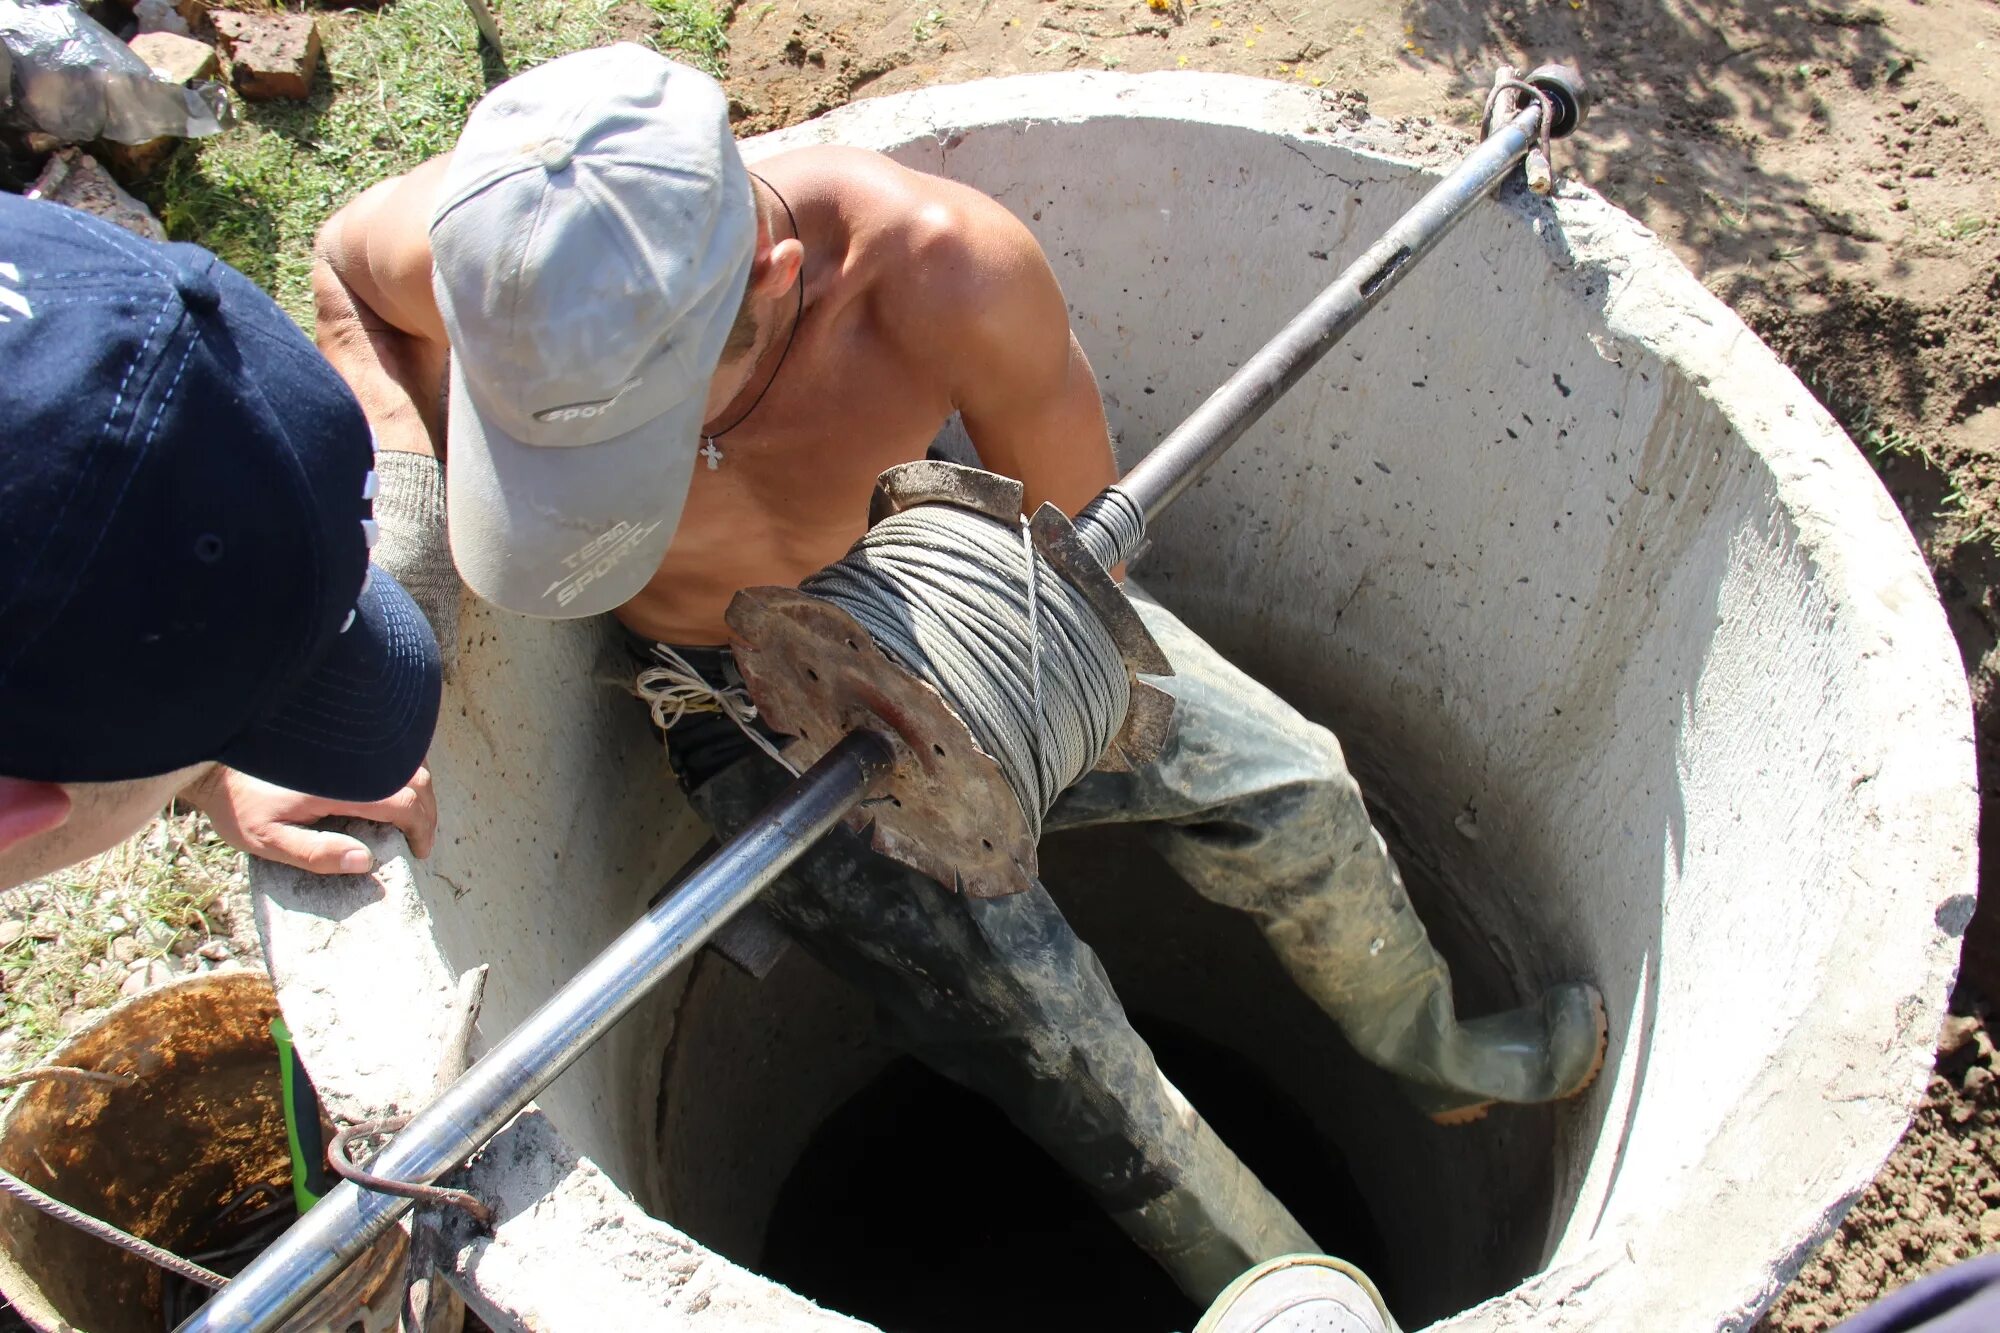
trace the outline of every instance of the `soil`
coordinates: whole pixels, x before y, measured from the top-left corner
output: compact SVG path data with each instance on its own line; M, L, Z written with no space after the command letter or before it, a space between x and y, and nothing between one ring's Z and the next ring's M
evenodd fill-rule
M1800 373L1878 467L1930 561L1972 682L1982 799L1982 854L2000 840L2000 352L2000 4L1993 0L1407 0L1344 0L1340 5L1229 0L746 0L731 18L728 87L741 134L805 120L852 99L993 75L1079 68L1216 70L1303 82L1349 101L1358 93L1373 113L1471 129L1494 66L1571 59L1590 75L1595 102L1586 127L1557 151L1562 166L1652 227ZM1840 1229L1759 1326L1773 1333L1817 1331L1922 1272L2000 1246L1996 1144L2000 1099L1990 1044L1976 1016L1947 1025L1948 1046L1910 1133ZM1969 1016L2000 994L2000 890L1991 890L1969 930L1955 1011Z

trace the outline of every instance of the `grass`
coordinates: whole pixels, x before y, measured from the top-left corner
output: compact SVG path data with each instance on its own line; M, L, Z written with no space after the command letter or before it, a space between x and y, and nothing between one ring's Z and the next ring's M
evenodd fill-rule
M1956 218L1940 220L1937 225L1940 236L1949 241L1963 240L1977 235L1984 230L1987 224L1986 219L1976 215L1962 215Z
M0 1058L0 1070L37 1064L65 1035L64 1018L78 1011L105 1008L117 998L131 959L164 958L176 940L191 932L206 936L217 900L243 875L244 857L214 836L204 819L192 814L177 814L157 820L136 838L91 860L41 880L0 893L0 920L21 923L21 936L0 950L0 1016L10 1047ZM130 936L138 946L128 957L113 956L114 940Z
M728 11L699 0L522 0L504 7L505 68L479 40L464 0L395 0L378 11L321 11L325 69L309 102L247 104L237 126L178 153L150 193L157 212L173 237L203 244L264 287L301 323L310 325L310 250L313 234L328 215L364 189L450 148L474 102L502 78L571 52L633 35L712 73L720 73Z

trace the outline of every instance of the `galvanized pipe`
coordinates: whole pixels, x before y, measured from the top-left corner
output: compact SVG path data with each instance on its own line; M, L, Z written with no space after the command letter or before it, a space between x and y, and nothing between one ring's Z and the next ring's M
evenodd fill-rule
M693 876L639 920L403 1129L369 1167L372 1173L403 1181L430 1182L467 1159L737 911L744 907L860 800L893 759L889 743L873 732L854 732L840 742ZM371 1243L413 1205L410 1199L368 1191L347 1180L323 1196L295 1225L179 1328L181 1333L197 1330L273 1330L368 1249Z
M1237 441L1278 400L1396 286L1404 274L1513 169L1540 139L1543 109L1539 99L1504 122L1207 399L1114 486L1149 525ZM1107 492L1077 516L1079 535L1108 568L1135 555L1144 538L1143 527L1128 521L1113 526L1105 511L1113 497Z

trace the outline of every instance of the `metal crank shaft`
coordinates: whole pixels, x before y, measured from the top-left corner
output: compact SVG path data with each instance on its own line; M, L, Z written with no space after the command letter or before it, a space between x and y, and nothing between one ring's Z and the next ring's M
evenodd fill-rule
M736 838L623 934L419 1115L368 1165L371 1173L406 1182L428 1183L465 1161L737 911L749 903L863 797L890 760L890 745L872 732L856 731L835 746ZM377 1237L414 1205L409 1198L369 1191L348 1180L337 1186L191 1318L179 1330L273 1330L364 1252Z

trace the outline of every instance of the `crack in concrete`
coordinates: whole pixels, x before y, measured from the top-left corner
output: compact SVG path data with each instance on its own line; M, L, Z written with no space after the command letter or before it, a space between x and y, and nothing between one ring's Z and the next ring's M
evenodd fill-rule
M1349 189L1359 189L1364 181L1345 177L1322 166L1300 146L1285 139L1278 139L1279 143L1303 161L1314 171L1323 178L1339 181Z

